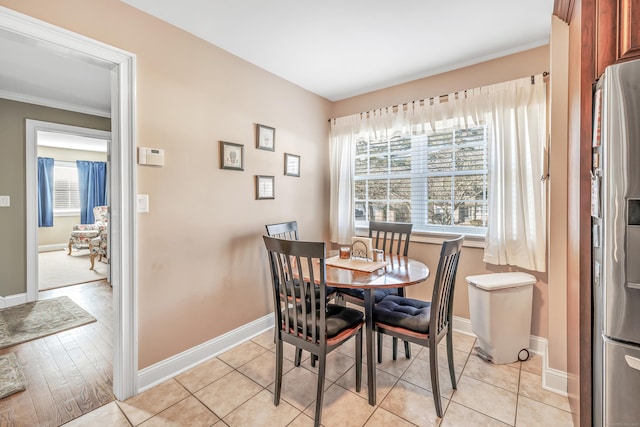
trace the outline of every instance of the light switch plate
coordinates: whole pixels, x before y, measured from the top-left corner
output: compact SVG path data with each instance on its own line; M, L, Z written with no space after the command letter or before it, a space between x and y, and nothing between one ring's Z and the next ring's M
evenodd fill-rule
M10 207L10 196L0 196L0 207Z
M140 213L148 213L149 211L149 195L145 194L138 194L137 197L137 212Z

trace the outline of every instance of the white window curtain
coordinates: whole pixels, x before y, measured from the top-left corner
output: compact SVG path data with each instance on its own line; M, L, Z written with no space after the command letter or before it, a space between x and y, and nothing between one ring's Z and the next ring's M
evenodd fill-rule
M493 264L509 264L531 270L545 271L546 224L544 183L540 179L542 175L546 128L546 113L545 86L540 74L533 85L530 77L449 95L444 103L437 98L409 103L396 109L391 107L331 120L330 159L330 239L336 243L349 243L355 232L354 217L354 163L356 142L361 138L378 138L397 133L417 135L454 127L460 129L486 124L491 128L489 174L489 216L484 261Z
M355 233L354 180L354 169L356 145L357 141L362 138L373 140L387 138L390 132L409 132L411 122L405 111L393 112L391 107L366 113L353 115L335 119L331 121L330 151L330 241L341 244L351 244L351 240Z
M332 120L330 143L330 241L343 244L350 243L355 231L354 218L354 171L355 147L360 123L356 116L349 116Z
M487 89L487 101L491 109L492 135L490 146L488 205L489 218L485 242L484 261L491 264L512 265L535 271L546 271L546 210L545 183L542 179L545 152L546 130L546 89L541 75L536 77L534 84L527 78L491 87Z

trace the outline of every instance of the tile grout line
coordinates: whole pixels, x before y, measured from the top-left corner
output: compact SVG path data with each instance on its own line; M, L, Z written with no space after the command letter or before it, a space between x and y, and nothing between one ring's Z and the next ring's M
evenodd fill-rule
M518 384L516 396L516 402L514 418L513 425L515 427L517 423L518 410L518 406L520 397L520 387L521 383L522 367L522 360L520 363L520 367L518 375Z
M446 409L443 413L443 416L439 424L442 424L444 421L450 406L453 401L453 398L456 392L457 392L457 388L459 384L459 382L463 375L473 351L473 343L471 349L471 350L467 353L464 364L460 373L460 377L456 379L456 387L453 391L448 403ZM455 372L455 364L454 366L454 374ZM470 409L472 408L467 408Z
M116 400L114 401L116 405L116 406L121 414L122 414L129 424L130 426L135 427L133 423L129 418L125 412L123 410L118 403L120 401Z

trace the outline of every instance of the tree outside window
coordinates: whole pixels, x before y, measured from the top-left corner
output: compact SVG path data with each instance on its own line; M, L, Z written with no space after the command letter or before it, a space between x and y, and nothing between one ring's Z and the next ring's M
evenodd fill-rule
M355 168L355 224L366 226L367 221L412 222L416 231L464 231L468 234L484 234L487 223L487 130L485 125L468 129L451 129L420 136L395 136L387 140L368 141L364 139L357 142Z

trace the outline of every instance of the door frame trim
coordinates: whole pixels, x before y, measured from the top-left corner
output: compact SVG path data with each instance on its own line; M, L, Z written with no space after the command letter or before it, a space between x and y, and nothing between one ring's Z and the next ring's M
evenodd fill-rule
M133 54L0 6L0 29L44 46L55 46L71 55L111 69L111 125L112 129L110 194L112 239L111 244L112 254L111 265L113 293L114 329L113 391L117 399L123 400L137 393L138 372L137 301L137 252L135 202L136 165L135 160L135 90L136 58ZM27 243L34 241L27 226Z

